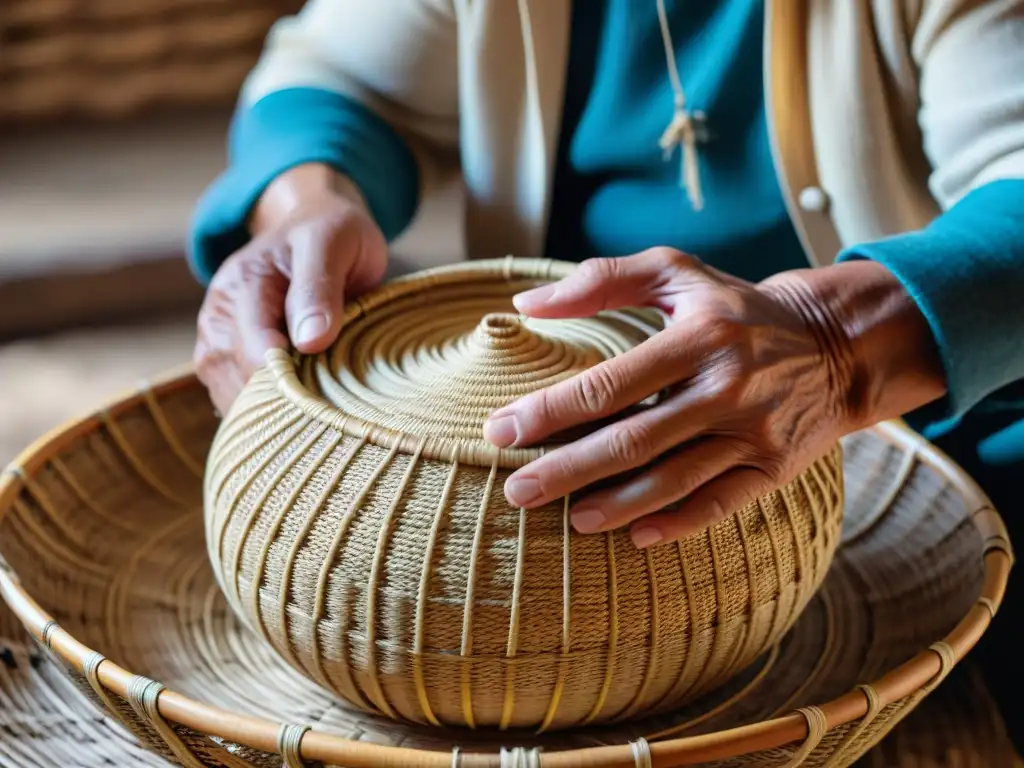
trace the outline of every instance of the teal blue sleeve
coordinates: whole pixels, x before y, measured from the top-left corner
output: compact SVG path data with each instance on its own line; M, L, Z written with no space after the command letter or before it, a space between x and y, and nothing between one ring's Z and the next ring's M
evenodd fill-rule
M274 92L236 113L231 127L228 146L228 167L203 194L195 211L189 239L189 261L198 280L207 283L225 258L248 242L246 219L268 184L281 173L300 164L316 162L327 164L351 178L362 192L375 219L388 239L394 239L412 220L419 201L419 171L410 149L388 124L364 106L340 94L316 88L293 88Z
M990 394L1024 378L1024 180L1003 180L979 187L921 231L854 247L841 253L839 259L869 258L886 266L901 282L929 322L944 365L948 392L944 401L928 409L929 422L924 434L934 438L956 426L968 411L983 403ZM1024 430L1003 435L1003 441L1017 435L1024 440ZM1024 417L1024 402L1009 407L1020 407Z
M982 461L992 465L1009 465L1024 462L1024 416L1018 421L1008 426L985 439L978 446L978 454ZM1024 413L1024 403L1018 410Z

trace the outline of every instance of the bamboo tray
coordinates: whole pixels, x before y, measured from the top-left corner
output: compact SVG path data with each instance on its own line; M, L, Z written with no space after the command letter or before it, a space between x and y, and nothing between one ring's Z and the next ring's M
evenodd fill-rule
M168 768L172 764L144 747L110 715L98 718L96 708L61 671L61 667L42 656L36 643L5 604L0 602L0 724L4 737L0 739L0 768L108 768L112 766L138 768ZM1005 725L978 669L969 659L956 667L944 683L882 741L857 763L859 768L950 768L1022 768L1012 747Z
M863 755L924 699L985 632L1002 599L1013 555L1002 521L978 488L947 458L901 425L885 424L845 440L847 515L842 546L824 586L791 633L731 685L681 712L633 724L549 734L438 729L395 725L347 709L276 660L264 643L240 625L223 601L205 557L201 508L202 465L218 422L202 388L188 373L143 388L39 441L8 468L0 482L0 593L25 627L76 684L126 725L152 751L185 766L288 766L326 764L351 767L490 768L539 765L549 768L709 765L716 766L846 766Z

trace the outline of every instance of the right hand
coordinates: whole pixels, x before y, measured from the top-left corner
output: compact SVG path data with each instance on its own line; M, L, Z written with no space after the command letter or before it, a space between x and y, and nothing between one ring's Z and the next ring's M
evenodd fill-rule
M289 343L305 355L322 352L338 337L345 298L356 296L377 286L384 277L388 249L384 236L365 208L352 196L328 187L310 189L310 174L298 169L291 179L282 177L264 194L253 221L253 240L223 262L211 281L199 314L194 361L199 379L205 384L218 411L225 413L255 370L263 365L268 348L289 348Z

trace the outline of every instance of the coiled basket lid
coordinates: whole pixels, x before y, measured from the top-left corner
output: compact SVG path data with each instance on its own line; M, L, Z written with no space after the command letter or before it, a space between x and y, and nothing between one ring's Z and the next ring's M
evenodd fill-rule
M119 765L254 768L323 764L353 768L495 768L536 763L546 768L631 768L635 766L849 766L916 706L981 637L1001 602L1012 557L1000 517L964 473L908 429L888 423L845 440L846 514L843 540L824 584L789 633L728 686L674 713L630 724L549 732L441 730L432 726L406 725L348 708L291 668L228 607L208 562L202 514L202 470L218 423L204 389L190 373L153 383L42 439L11 464L0 480L0 593L38 649L15 636L0 610L0 634L14 639L0 663L0 688L5 694L0 721L12 725L0 743L0 764L5 768ZM928 744L945 734L965 766L1010 767L1004 741L991 719L971 721L969 736L956 726L957 690L941 688L934 707L916 721ZM942 753L942 746L926 747L903 728L868 765L945 765L889 758ZM82 716L84 696L107 717ZM969 709L973 718L989 711L983 704Z
M499 450L482 440L483 423L493 410L637 346L664 325L651 310L609 312L593 318L552 321L521 320L511 302L517 292L568 273L574 265L549 261L508 259L440 268L395 281L351 306L337 342L326 356L294 361L281 351L251 381L225 418L207 464L206 505L207 541L215 572L237 614L298 670L364 711L424 724L552 730L674 710L743 671L791 626L823 579L840 536L843 475L838 447L785 487L749 505L702 536L642 552L633 545L626 530L595 536L570 529L567 499L530 511L509 507L502 489L509 474L548 446Z

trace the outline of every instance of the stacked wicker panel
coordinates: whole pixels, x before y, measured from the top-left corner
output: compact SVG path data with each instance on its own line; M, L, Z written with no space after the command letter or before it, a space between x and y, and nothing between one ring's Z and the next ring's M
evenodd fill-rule
M279 18L301 9L302 0L5 0L0 5L0 123L30 122L76 115L105 118L122 117L148 108L230 104L259 54L270 26Z

